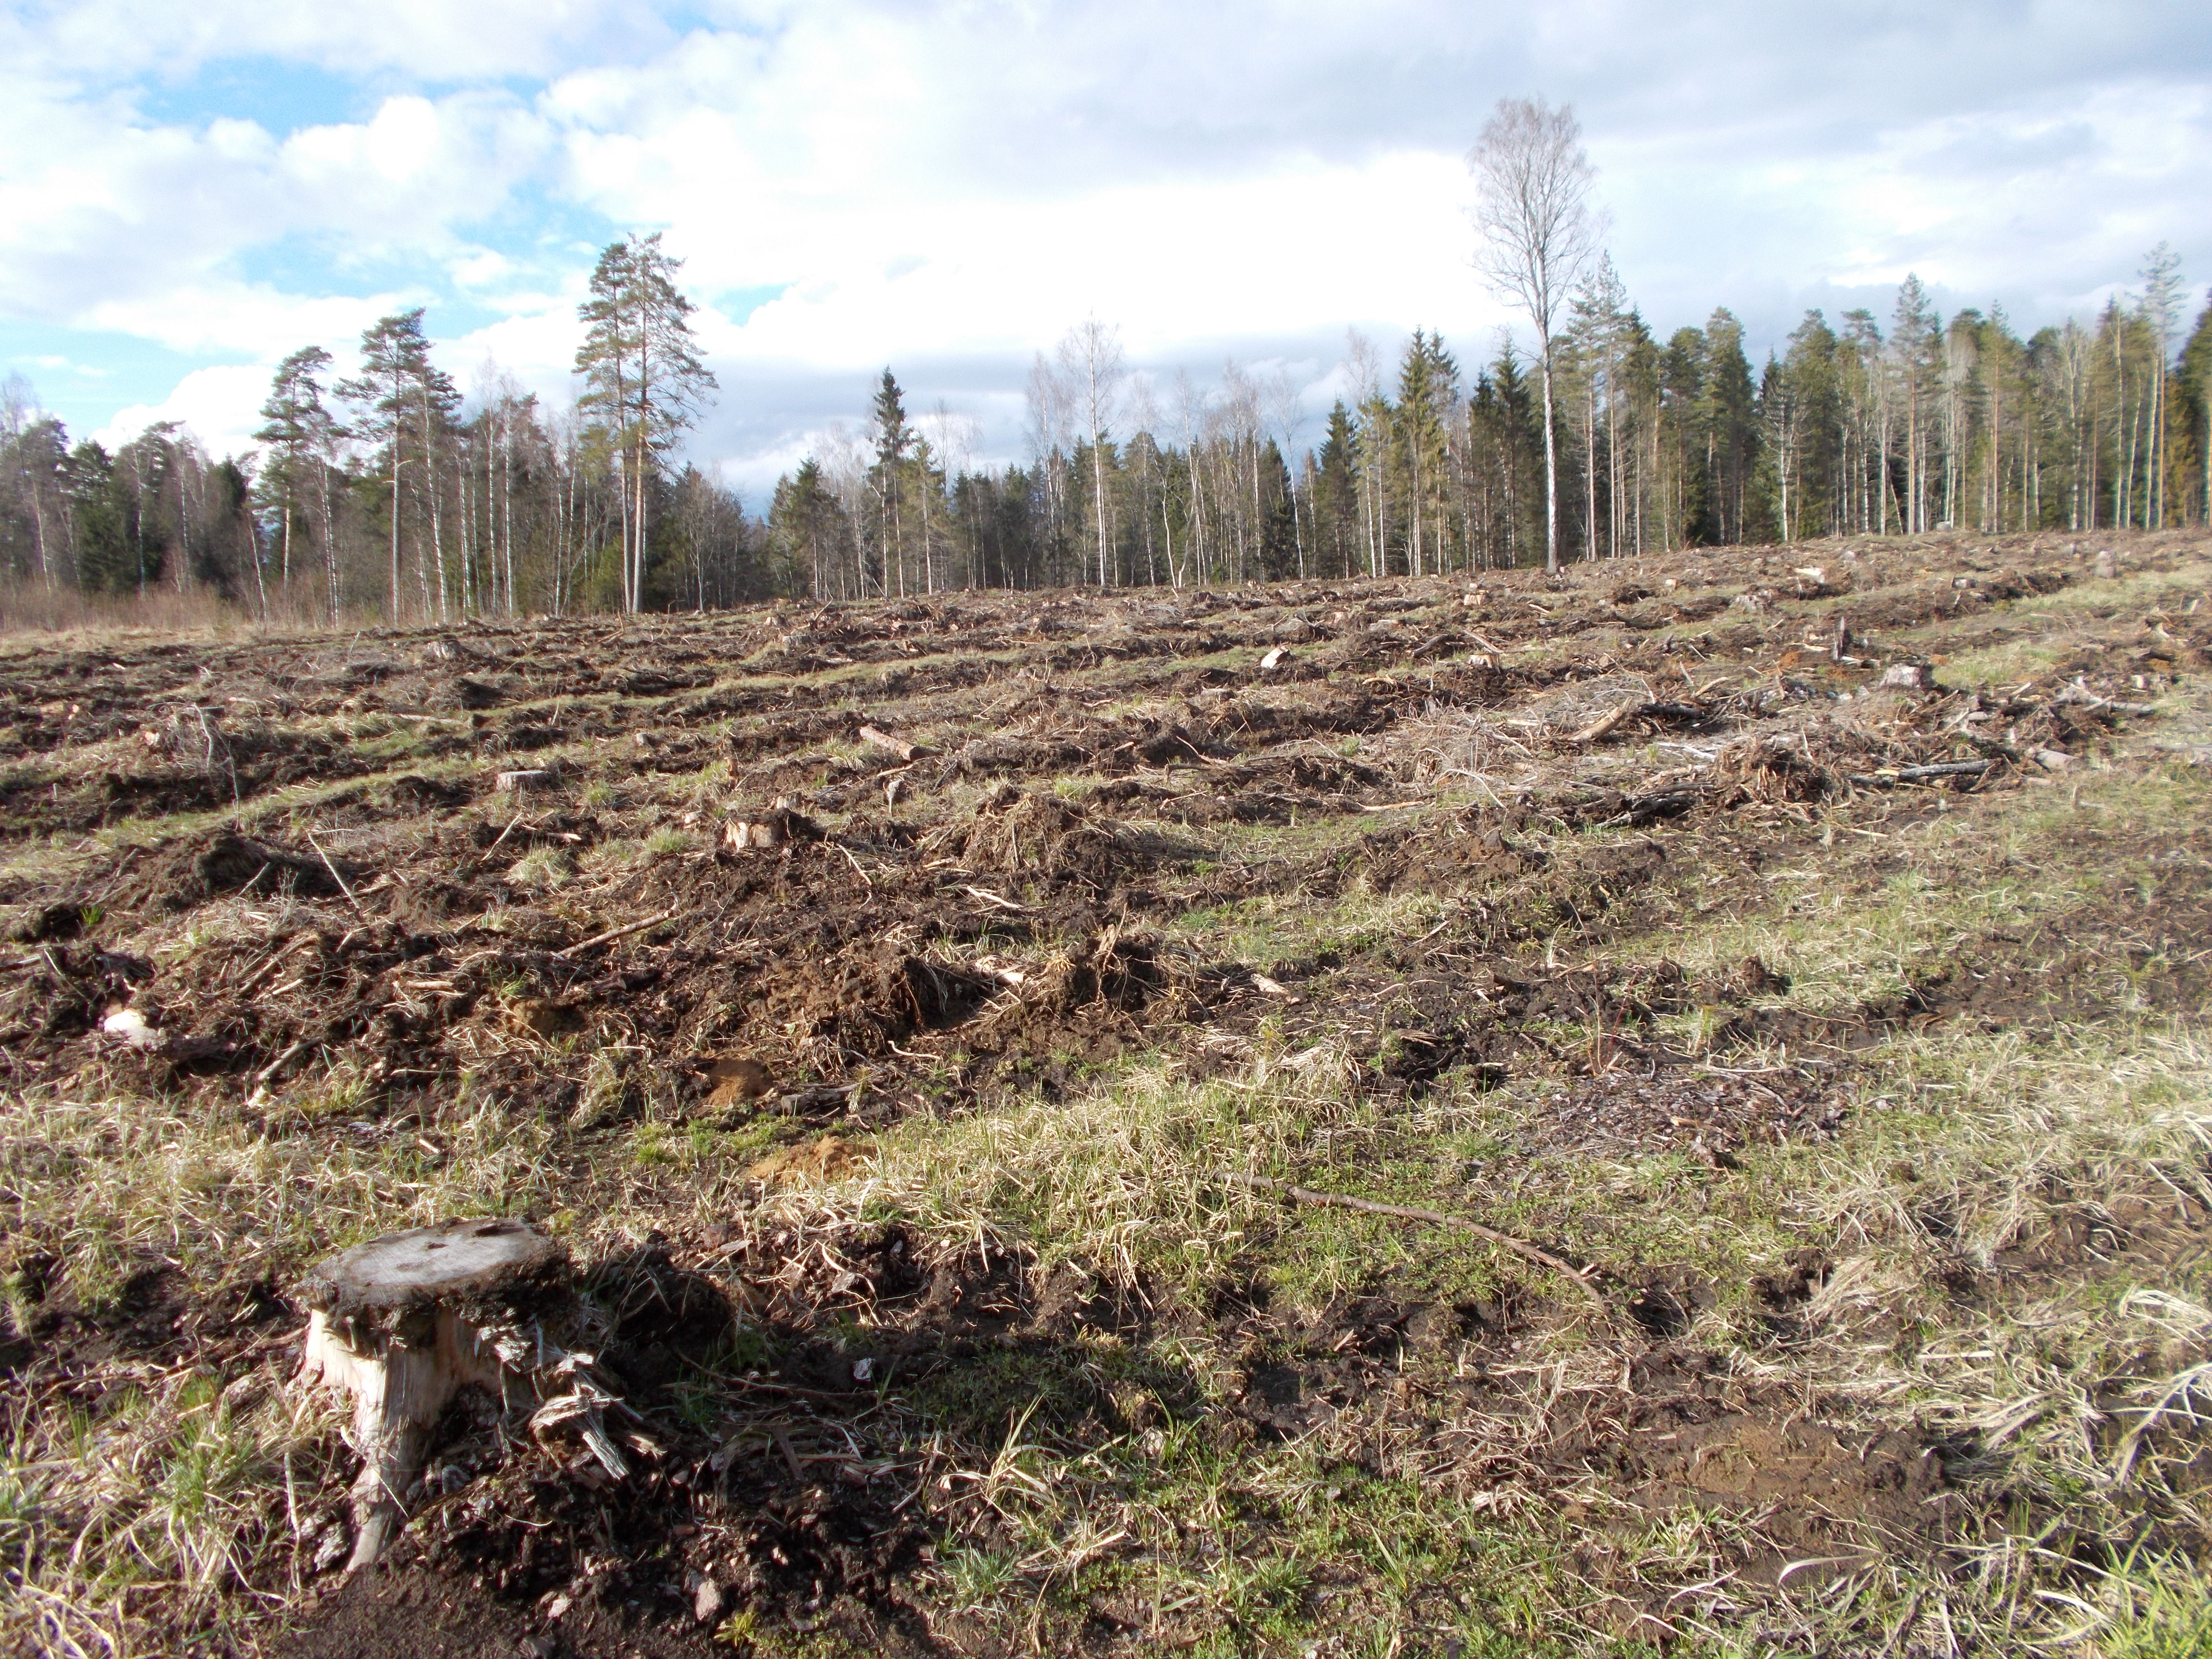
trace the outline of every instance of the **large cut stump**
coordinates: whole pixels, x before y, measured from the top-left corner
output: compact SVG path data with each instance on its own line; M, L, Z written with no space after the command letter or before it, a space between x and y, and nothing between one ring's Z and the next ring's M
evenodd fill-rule
M364 1463L352 1492L358 1533L349 1570L372 1565L381 1556L404 1516L405 1496L426 1460L430 1434L446 1407L463 1387L477 1386L509 1402L520 1387L538 1407L531 1426L580 1419L586 1443L612 1474L622 1477L627 1467L599 1423L599 1407L612 1398L591 1374L592 1355L569 1352L547 1338L547 1326L569 1323L575 1308L568 1260L557 1243L522 1222L479 1218L393 1234L355 1247L314 1267L301 1282L301 1297L311 1311L301 1375L351 1397L354 1441Z

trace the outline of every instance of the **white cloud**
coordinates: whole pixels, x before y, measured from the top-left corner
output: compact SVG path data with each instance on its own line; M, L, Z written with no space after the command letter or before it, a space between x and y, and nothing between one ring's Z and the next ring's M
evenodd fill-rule
M461 246L456 227L495 211L545 154L544 127L508 94L462 93L434 101L410 94L386 98L369 121L307 127L280 140L252 122L216 121L201 129L110 121L89 106L64 102L0 116L0 302L19 315L76 325L118 305L146 305L167 313L179 292L234 276L241 259L289 241L315 248L318 261L334 272L374 262L422 263Z
M198 438L212 454L240 454L252 447L252 432L262 423L258 412L269 391L268 369L259 366L221 366L192 370L160 404L139 404L119 410L106 425L93 433L93 438L112 450L130 441L149 426L163 421L174 421Z
M603 225L663 228L706 304L697 320L726 386L708 453L777 456L858 378L889 362L947 376L981 413L1016 404L1028 356L1087 313L1120 322L1139 362L1297 356L1322 377L1341 326L1442 328L1467 360L1504 315L1472 279L1461 154L1494 96L1534 91L1577 103L1601 168L1620 268L1654 323L1670 327L1725 302L1771 333L1805 303L1862 302L1912 268L1951 293L2005 301L2031 322L2132 277L2144 246L2171 235L2197 273L2212 262L2212 228L2194 204L2212 155L2212 14L2144 0L1967 0L1940 9L1878 0L1814 11L1731 0L1657 12L1620 0L1570 0L1529 13L1423 0L1196 7L1146 0L1058 5L725 3L671 18L635 0L272 8L227 0L183 10L141 0L89 0L0 20L0 307L56 327L118 329L187 352L274 357L307 339L336 348L392 305L461 301L496 316L441 348L450 367L470 374L488 349L549 398L565 393L579 289ZM243 104L193 119L146 119L155 88L218 89L222 65L274 60L314 66L363 91L360 117L302 123Z
M317 297L289 295L270 287L218 280L167 292L97 302L81 313L84 325L156 342L173 350L189 353L247 353L269 364L301 343L319 343L335 351L347 348L373 320L409 302L403 295Z

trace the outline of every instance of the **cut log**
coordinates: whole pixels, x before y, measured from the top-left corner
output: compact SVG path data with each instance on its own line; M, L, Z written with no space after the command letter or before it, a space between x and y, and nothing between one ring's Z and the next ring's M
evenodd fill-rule
M897 738L871 725L863 724L857 733L862 740L894 754L902 762L910 762L930 752L925 746Z
M352 1439L363 1463L352 1491L357 1535L349 1571L375 1564L404 1518L406 1497L425 1461L430 1434L444 1408L464 1387L479 1387L507 1401L520 1388L538 1405L532 1428L581 1418L584 1442L617 1479L628 1468L599 1422L599 1408L613 1399L592 1374L592 1356L568 1352L546 1336L547 1316L574 1308L568 1259L558 1243L521 1221L477 1218L401 1232L358 1245L314 1267L301 1283L300 1298L311 1310L300 1376L349 1396L353 1407Z
M1259 666L1261 672L1270 672L1282 664L1289 653L1283 646L1277 646L1267 652L1261 660Z
M541 790L553 787L556 775L548 769L531 769L500 772L495 776L495 793L521 793Z

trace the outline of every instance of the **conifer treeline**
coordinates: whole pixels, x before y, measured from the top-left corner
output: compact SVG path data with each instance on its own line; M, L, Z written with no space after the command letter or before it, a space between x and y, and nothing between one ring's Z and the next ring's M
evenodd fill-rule
M70 438L17 378L0 395L0 576L15 582L115 594L204 586L257 610L420 620L587 610L715 607L778 592L831 599L994 586L1216 584L1305 575L1428 574L1541 562L1543 434L1530 362L1503 338L1487 361L1464 366L1439 337L1417 331L1391 365L1352 336L1337 400L1311 434L1294 386L1227 366L1212 386L1124 375L1109 331L1090 323L1031 374L1027 460L1000 469L974 463L975 423L942 410L915 421L887 369L864 431L833 435L776 487L763 519L675 449L711 379L690 353L684 301L656 239L628 239L604 254L586 308L581 398L556 411L489 368L466 398L432 361L419 310L382 319L365 334L359 374L334 381L328 354L307 347L277 369L253 453L218 461L172 422L153 427L115 452ZM1890 316L1811 313L1756 372L1728 310L1660 339L1606 265L1578 297L1554 357L1565 548L1570 556L1942 528L2087 530L2212 521L2212 306L2183 337L2179 268L2161 249L2138 295L2023 339L1998 309L1939 317L1917 278L1904 283Z
M2071 320L2022 339L1999 309L1939 317L1917 277L1905 280L1888 322L1856 309L1833 323L1814 311L1755 374L1737 319L1725 308L1661 340L1629 302L1608 264L1577 298L1554 358L1565 552L1607 559L1674 548L1963 528L1990 532L2204 524L2212 515L2205 459L2212 434L2212 306L2179 337L2178 271L2161 253L2139 301L2112 302L2087 329ZM1507 338L1470 374L1437 336L1416 330L1387 377L1368 343L1353 336L1343 368L1352 392L1334 403L1314 445L1302 448L1295 396L1229 365L1209 392L1176 376L1164 419L1158 386L1139 380L1124 397L1118 433L1086 415L1083 352L1072 335L1057 366L1040 356L1030 388L1031 460L1001 471L963 470L907 422L899 386L886 370L865 439L839 441L779 483L768 517L768 566L783 589L829 599L1000 585L1232 583L1255 577L1424 574L1541 562L1544 544L1543 433L1531 366Z

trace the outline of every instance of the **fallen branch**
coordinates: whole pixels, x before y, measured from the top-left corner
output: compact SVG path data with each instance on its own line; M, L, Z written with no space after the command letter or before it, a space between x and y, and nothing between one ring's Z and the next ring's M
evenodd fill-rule
M894 754L902 762L908 763L930 752L924 746L897 738L871 725L863 724L859 729L859 736L863 741L886 750Z
M315 1045L312 1039L303 1037L294 1043L274 1060L256 1074L254 1081L257 1085L264 1085L294 1059Z
M313 831L308 830L307 838L325 867L356 914L365 921L369 919L357 897L326 852L320 846Z
M1664 791L1640 797L1628 802L1626 811L1603 822L1599 827L1607 828L1625 824L1641 825L1663 817L1671 817L1691 809L1705 799L1706 791L1701 787Z
M1316 1191L1264 1177L1229 1171L1220 1176L1229 1185L1279 1193L1292 1202L1425 1222L1465 1231L1562 1275L1602 1308L1603 1299L1582 1273L1560 1258L1532 1243L1460 1216L1420 1207L1389 1205L1347 1195Z
M681 912L679 907L660 915L616 927L552 953L557 958L566 959L589 949L654 927L672 920Z
M1875 775L1852 775L1849 781L1856 786L1881 787L1944 777L1978 775L1987 772L1993 763L1988 760L1972 760L1904 768L1895 772Z
M318 941L319 936L311 931L298 935L271 953L267 959L234 988L232 996L241 1000L266 980L304 944Z
M1578 744L1595 742L1607 735L1631 717L1641 712L1646 705L1639 701L1623 703L1583 728L1570 735L1568 741Z
M2109 711L2126 715L2154 716L2160 712L2157 705L2152 703L2124 702L2100 697L2081 687L2073 687L2063 691L2052 700L2053 707L2079 707L2092 711Z

